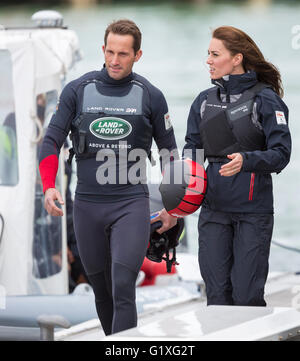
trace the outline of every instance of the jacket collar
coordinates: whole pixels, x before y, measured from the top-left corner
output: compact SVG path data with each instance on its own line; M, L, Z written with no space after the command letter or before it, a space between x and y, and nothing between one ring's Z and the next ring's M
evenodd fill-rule
M219 79L213 79L211 83L217 86L218 86L221 92L230 95L243 93L246 90L252 87L256 84L258 80L257 79L256 72L252 71L249 71L249 72L241 74L233 75L227 75Z

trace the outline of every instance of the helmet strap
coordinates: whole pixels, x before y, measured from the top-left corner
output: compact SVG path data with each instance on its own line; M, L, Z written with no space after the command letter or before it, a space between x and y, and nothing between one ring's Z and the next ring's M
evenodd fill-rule
M179 264L176 260L176 248L174 247L172 251L172 258L170 259L169 249L167 249L165 255L167 256L162 258L164 261L165 259L167 269L167 273L171 273L172 264L173 265L179 265Z

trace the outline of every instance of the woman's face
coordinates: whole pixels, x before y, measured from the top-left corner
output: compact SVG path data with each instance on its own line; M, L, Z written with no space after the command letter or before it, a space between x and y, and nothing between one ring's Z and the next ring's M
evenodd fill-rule
M213 37L209 45L208 53L208 57L206 62L209 66L209 71L211 79L219 79L225 75L234 74L241 74L245 72L242 65L242 61L243 57L241 53L232 56L228 49L226 48L221 40L214 38Z

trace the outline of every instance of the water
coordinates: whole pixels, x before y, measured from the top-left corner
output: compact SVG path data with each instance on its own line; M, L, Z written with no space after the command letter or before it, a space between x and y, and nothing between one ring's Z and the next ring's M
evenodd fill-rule
M84 57L83 61L68 76L69 81L87 71L101 68L103 61L102 48L104 31L108 23L115 19L127 17L135 21L141 29L143 36L142 48L143 52L142 59L135 66L134 70L147 78L165 93L179 148L183 147L186 128L186 121L191 103L200 91L210 86L209 78L205 62L211 29L221 25L232 25L243 29L255 40L265 56L280 69L285 89L285 100L290 110L290 127L293 138L293 151L290 164L281 174L273 176L275 203L275 224L273 238L287 245L300 248L299 206L300 202L299 182L300 162L298 155L300 148L300 123L297 118L300 89L299 78L300 50L292 47L296 39L292 31L293 27L300 23L300 5L290 4L274 4L269 7L254 7L247 4L237 5L233 2L227 4L211 5L145 5L141 6L131 5L102 5L82 9L74 8L54 8L63 14L66 24L78 34ZM278 271L300 270L300 254L271 245L270 269ZM7 25L29 25L31 13L39 9L26 7L2 9L0 16L0 23ZM197 252L197 217L195 215L187 217L191 252Z

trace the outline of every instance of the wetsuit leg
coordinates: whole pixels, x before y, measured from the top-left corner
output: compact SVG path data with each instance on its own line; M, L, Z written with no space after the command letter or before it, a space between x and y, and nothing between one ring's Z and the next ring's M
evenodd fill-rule
M118 263L113 263L112 266L113 291L114 306L114 310L112 324L112 333L119 332L137 326L137 311L135 301L135 286L137 277L137 273L129 269L128 267Z
M95 300L96 310L103 329L105 335L110 335L112 332L113 310L113 300L111 290L111 282L110 271L106 270L95 274L87 275L93 289L95 296Z
M137 273L141 267L145 256L148 244L150 232L150 220L149 199L145 197L146 198L140 198L129 200L125 202L118 202L118 206L114 223L111 225L110 242L110 246L112 261L125 265L130 269Z
M99 203L95 203L78 200L75 197L74 208L74 227L79 254L86 273L93 289L95 296L95 300L97 313L104 331L106 335L110 334L113 316L113 301L111 287L110 260L110 255L108 235L108 228L104 220L104 216Z
M268 273L268 261L273 228L273 214L239 214L233 216L235 235L233 243L234 257L234 261L232 271L233 299L235 305L260 306L267 306L264 297L264 289Z
M75 200L74 207L74 223L79 253L95 294L97 312L105 333L116 332L136 326L135 284L138 273L145 256L149 238L150 228L150 222L149 199L145 197L129 200L102 204Z
M199 242L199 264L201 274L206 286L207 300L207 305L233 305L232 295L231 270L233 263L232 248L233 234L234 230L231 224L230 216L227 216L225 213L212 211L206 208L202 207L198 222Z
M107 208L99 203L94 203L75 199L74 206L74 227L77 243L79 254L85 270L88 275L95 274L104 271L110 253L108 236L109 232L109 225L110 219L107 210Z
M111 247L112 267L112 285L114 304L114 315L113 320L112 333L119 332L126 329L137 326L137 313L135 300L136 280L146 254L150 231L150 220L149 198L138 198L140 199L131 200L125 203L120 207L119 212L122 216L118 218L111 228L110 243Z

